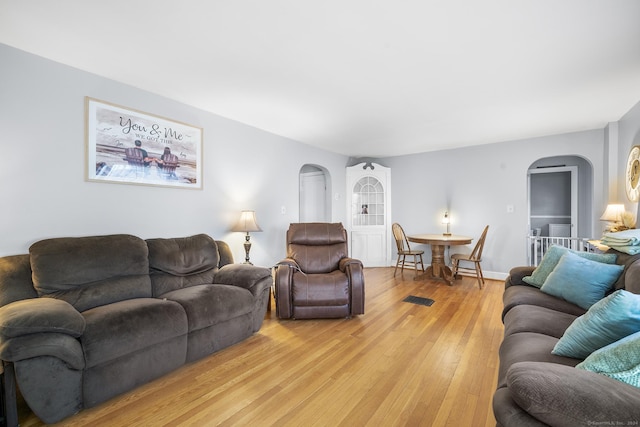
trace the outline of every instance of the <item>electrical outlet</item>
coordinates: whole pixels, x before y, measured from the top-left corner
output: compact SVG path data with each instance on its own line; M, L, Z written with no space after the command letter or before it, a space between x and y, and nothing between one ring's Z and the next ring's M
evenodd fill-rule
M507 205L506 209L507 213L514 213L514 205L510 204L508 205Z
M281 214L284 215L286 214L286 208L285 206L281 206Z

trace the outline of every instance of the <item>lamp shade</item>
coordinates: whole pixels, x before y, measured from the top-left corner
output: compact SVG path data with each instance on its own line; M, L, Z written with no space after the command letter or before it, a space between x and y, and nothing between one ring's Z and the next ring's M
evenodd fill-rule
M442 223L445 224L450 224L450 218L448 212L449 211L446 211L442 219Z
M255 211L249 210L242 210L240 218L236 225L233 227L231 231L238 232L261 232L261 229L257 223L256 218Z
M620 222L622 219L622 215L625 211L625 208L623 204L609 204L603 214L599 219L603 221L616 222Z

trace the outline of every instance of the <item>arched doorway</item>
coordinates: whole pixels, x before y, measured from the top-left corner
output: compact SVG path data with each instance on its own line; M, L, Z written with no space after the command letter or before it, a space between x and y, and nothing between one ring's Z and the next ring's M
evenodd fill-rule
M330 175L327 169L318 165L304 164L300 170L299 175L299 222L331 222L331 190Z
M527 200L528 204L528 227L530 236L540 236L544 239L556 237L573 239L571 246L579 250L583 250L578 244L578 239L592 238L593 234L593 166L588 160L579 156L555 156L540 159L531 164L527 172L528 186Z

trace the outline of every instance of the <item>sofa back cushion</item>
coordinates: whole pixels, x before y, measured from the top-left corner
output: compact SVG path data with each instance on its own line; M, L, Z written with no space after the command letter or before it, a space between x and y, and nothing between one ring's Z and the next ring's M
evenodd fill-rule
M149 276L148 251L144 240L131 235L108 235L73 238L57 238L44 240L34 243L29 249L33 283L39 295L65 300L81 312L95 307L129 299L151 296L151 284Z
M291 223L287 235L287 257L295 260L303 272L312 274L327 273L337 270L341 259L348 256L346 231L341 223Z
M216 242L210 236L203 234L181 238L162 238L150 239L146 241L149 252L149 264L151 271L151 280L154 296L159 296L174 290L196 285L213 283L213 279L220 263L220 257Z

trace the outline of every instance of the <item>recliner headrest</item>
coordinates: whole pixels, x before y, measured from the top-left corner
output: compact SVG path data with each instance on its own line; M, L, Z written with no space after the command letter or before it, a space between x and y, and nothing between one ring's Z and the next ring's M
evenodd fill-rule
M347 242L346 231L341 223L291 223L287 234L288 244L314 245L324 245L342 243Z

